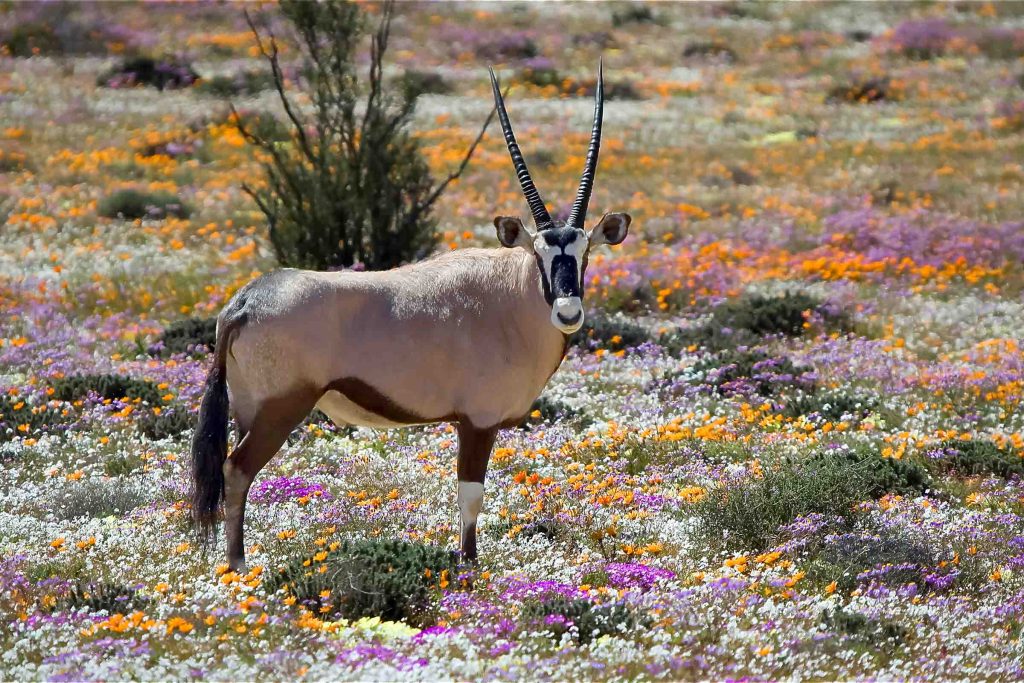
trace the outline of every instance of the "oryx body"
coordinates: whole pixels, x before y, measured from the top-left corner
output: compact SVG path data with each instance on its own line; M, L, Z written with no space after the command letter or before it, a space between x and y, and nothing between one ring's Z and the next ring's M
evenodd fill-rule
M219 316L214 364L208 377L193 445L193 517L204 531L211 532L222 499L227 526L228 560L233 569L244 568L243 524L246 495L255 476L283 444L292 430L317 406L338 424L384 428L445 421L457 423L459 440L458 470L462 549L468 559L476 558L476 521L482 505L485 470L498 429L520 423L564 357L568 336L583 324L583 278L590 246L602 243L617 244L625 238L630 220L626 214L609 214L589 233L582 229L599 147L603 91L599 81L594 133L579 194L566 224L553 222L533 184L517 146L492 73L496 104L510 152L539 230L531 234L518 218L500 217L494 221L503 249L462 249L386 272L319 272L285 269L258 278L239 290ZM229 405L240 437L232 453L227 456L227 425Z
M313 403L337 423L380 428L445 421L466 421L479 426L513 424L522 419L562 359L566 336L549 324L550 308L539 293L535 260L520 249L463 249L395 270L371 273L281 270L253 281L237 294L219 319L231 335L226 378L240 431L250 430L261 405L284 395L300 397L311 411Z

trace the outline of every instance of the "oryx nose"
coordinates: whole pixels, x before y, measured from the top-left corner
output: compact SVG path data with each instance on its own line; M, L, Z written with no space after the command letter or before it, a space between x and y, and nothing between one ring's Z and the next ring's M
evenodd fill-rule
M575 316L581 311L581 307L579 299L575 297L561 297L555 299L553 307L554 311L561 316Z
M555 299L552 306L552 318L556 326L561 328L567 332L575 331L582 323L583 313L582 300L578 297L560 297Z

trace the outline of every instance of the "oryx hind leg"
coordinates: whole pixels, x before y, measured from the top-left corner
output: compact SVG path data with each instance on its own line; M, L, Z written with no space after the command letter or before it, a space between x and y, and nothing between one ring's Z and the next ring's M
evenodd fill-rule
M467 560L475 562L477 558L477 545L476 540L477 522L483 503L484 482L489 459L497 433L497 427L483 429L475 427L465 419L458 424L459 449L457 465L458 487L457 497L460 514L460 544L463 557Z
M248 491L256 476L285 442L288 436L311 411L319 397L319 392L308 390L295 392L286 396L261 401L248 424L242 426L244 436L224 463L225 486L225 529L227 544L227 559L231 570L245 571L244 516Z

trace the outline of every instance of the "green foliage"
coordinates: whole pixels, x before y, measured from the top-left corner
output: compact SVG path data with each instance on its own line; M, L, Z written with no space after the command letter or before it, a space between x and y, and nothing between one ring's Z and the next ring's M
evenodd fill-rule
M533 85L540 87L544 87L553 86L561 88L564 78L555 68L547 66L537 66L524 68L518 72L518 80Z
M176 437L193 429L196 423L196 416L179 404L168 408L161 409L159 413L152 411L145 412L137 421L137 425L140 430L148 439L157 440Z
M408 70L401 76L400 85L405 100L414 100L420 96L426 94L443 95L452 93L454 89L450 83L439 73L430 71Z
M39 405L33 405L18 396L0 394L0 444L18 437L33 435L48 431L55 427L65 425L74 419L64 415L62 409L51 407L45 404Z
M821 623L828 630L859 639L873 647L883 647L888 649L903 646L909 633L906 629L888 620L872 618L858 612L848 611L841 608L836 608L832 610L823 612Z
M652 10L648 5L636 2L630 2L627 6L619 10L614 11L612 15L612 25L615 27L622 27L631 24L650 24L657 23L658 19Z
M80 581L71 587L69 594L57 602L55 611L73 611L86 610L92 612L104 611L109 614L121 613L126 614L139 610L146 610L151 604L150 599L138 592L137 588L113 582L84 582Z
M144 490L137 486L127 485L124 481L111 480L107 481L91 479L84 481L80 481L62 488L54 493L45 500L45 510L55 515L58 519L67 520L82 518L95 518L100 519L116 515L123 515L139 507L147 502L148 498Z
M244 187L268 220L270 242L281 265L324 270L361 263L369 270L382 270L422 258L431 252L437 241L432 208L448 184L462 173L475 146L474 142L461 167L436 186L416 139L408 132L416 101L415 91L391 92L383 79L384 57L388 45L392 6L384 5L380 24L371 37L369 80L362 83L356 51L364 36L365 21L357 4L349 2L314 3L295 0L281 1L279 9L295 30L297 51L304 63L303 80L312 105L307 115L288 94L274 38L264 39L253 24L253 29L269 64L291 131L284 144L264 137L241 117L235 119L242 135L266 157L262 184Z
M872 411L877 405L877 401L872 398L865 398L835 391L813 391L787 398L782 412L786 417L796 418L802 416L817 415L824 419L835 422L842 420L846 416L863 417Z
M131 400L138 399L152 406L159 406L162 402L162 393L153 382L115 374L85 374L81 375L73 375L51 380L51 385L54 390L52 397L59 400L72 402L86 398L91 391L103 398L113 400L127 399Z
M713 350L730 349L738 346L755 344L767 335L801 336L805 330L804 324L813 313L820 317L829 329L845 329L850 326L846 315L834 311L817 298L802 292L787 292L781 296L768 296L757 294L745 294L721 303L711 311L711 320L696 328L682 329L666 334L662 340L664 346L677 352L691 345L697 345Z
M142 86L150 86L162 91L166 89L176 89L189 87L199 80L199 76L189 65L171 57L155 58L144 56L135 56L127 59L98 78L97 85L116 88Z
M271 113L259 111L244 110L236 111L229 120L237 126L246 130L255 138L268 143L286 143L290 141L292 134L284 123Z
M216 335L216 318L197 318L192 318L175 321L162 332L158 340L159 344L155 350L158 354L165 357L169 355L182 353L187 354L200 354L210 351L214 348Z
M28 163L28 157L24 153L14 150L9 150L0 149L0 173L13 173L22 171L29 167Z
M890 100L899 99L899 93L892 91L889 78L872 78L838 86L829 91L825 102L836 103L871 103Z
M16 26L4 35L0 41L0 51L15 57L30 57L37 54L47 55L61 52L62 44L60 39L51 26L40 22L24 22Z
M591 420L581 411L570 406L564 402L542 394L532 405L530 411L522 425L525 429L540 424L549 424L561 421L569 421L582 425L590 424ZM539 416L534 414L539 412Z
M638 324L621 314L608 315L600 312L586 315L583 325L570 339L570 344L581 348L606 347L624 348L637 346L651 340L651 336L647 329Z
M802 335L807 312L814 312L820 308L821 301L803 292L787 292L782 296L767 296L756 294L746 294L734 299L728 300L715 308L713 318L718 327L746 331L758 336L777 334L794 337Z
M581 577L580 582L581 585L588 585L592 587L598 588L606 586L609 580L609 577L606 571L602 569L597 569L587 573Z
M386 620L404 620L411 624L425 624L430 621L429 608L442 577L452 583L456 582L456 559L453 553L437 547L394 540L345 541L339 549L332 551L320 562L307 556L294 558L267 579L263 586L272 593L283 587L301 603L318 615L333 618L357 619L366 616L378 616Z
M98 214L103 217L128 219L159 218L170 216L185 218L191 214L191 209L175 195L167 192L151 192L134 189L121 189L108 196L101 199L98 205Z
M931 460L929 463L933 468L942 473L954 472L964 476L985 476L992 475L1008 479L1015 476L1024 478L1024 459L1014 450L1000 447L992 441L984 440L946 440L939 447L948 453L948 457Z
M832 451L821 451L813 457L830 459L836 457L845 458L852 467L866 469L868 487L866 492L869 497L876 498L890 492L913 496L921 495L932 488L932 482L925 468L911 460L881 457L871 446L861 446L854 448Z
M816 513L831 517L849 518L853 513L855 504L883 494L887 491L915 487L910 470L897 470L886 460L870 455L865 451L826 449L802 461L787 459L763 465L762 477L752 476L738 485L713 488L695 507L699 532L704 542L730 550L743 551L761 551L771 546L778 535L779 527L792 521L798 517Z
M230 75L222 74L200 80L195 87L196 92L224 98L255 95L274 87L273 77L269 72L261 70L243 70Z
M614 604L599 606L585 599L573 599L563 596L554 596L524 604L521 614L522 619L532 627L539 627L551 635L554 640L559 641L565 633L572 633L579 644L583 645L588 644L602 635L619 635L641 626L649 626L650 620L636 615L628 606L621 604Z
M809 368L795 365L791 360L785 357L773 358L762 351L744 350L727 350L700 359L687 374L694 375L690 383L711 387L716 394L727 395L752 392L765 397L773 396L786 387L808 385L801 377ZM681 374L672 372L658 383L671 393L671 387Z
M119 477L131 475L143 467L143 461L136 453L129 451L127 452L119 453L106 458L103 463L104 473L107 477Z
M844 534L827 541L810 562L806 570L808 579L822 586L835 582L837 590L847 594L864 583L857 576L876 567L884 569L872 575L870 579L894 588L913 583L924 586L922 570L934 564L936 559L931 549L920 543L895 534L873 537L854 534Z
M723 42L716 40L714 41L702 41L688 44L684 49L682 55L684 59L703 58L708 58L731 63L737 61L737 56L734 50Z

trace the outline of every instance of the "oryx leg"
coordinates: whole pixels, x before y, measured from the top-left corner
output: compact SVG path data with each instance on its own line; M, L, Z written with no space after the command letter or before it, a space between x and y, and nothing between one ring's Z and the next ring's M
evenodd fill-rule
M462 421L458 425L459 448L457 465L458 485L457 498L460 512L461 534L461 551L465 559L475 562L477 558L476 534L478 517L482 508L485 476L488 463L497 432L497 427L482 429L475 427L467 421Z
M262 402L250 422L239 427L239 433L245 434L224 463L225 487L225 529L227 544L227 562L233 571L246 572L243 528L247 494L256 476L285 442L288 436L311 411L318 398L314 392L300 392L296 394Z

